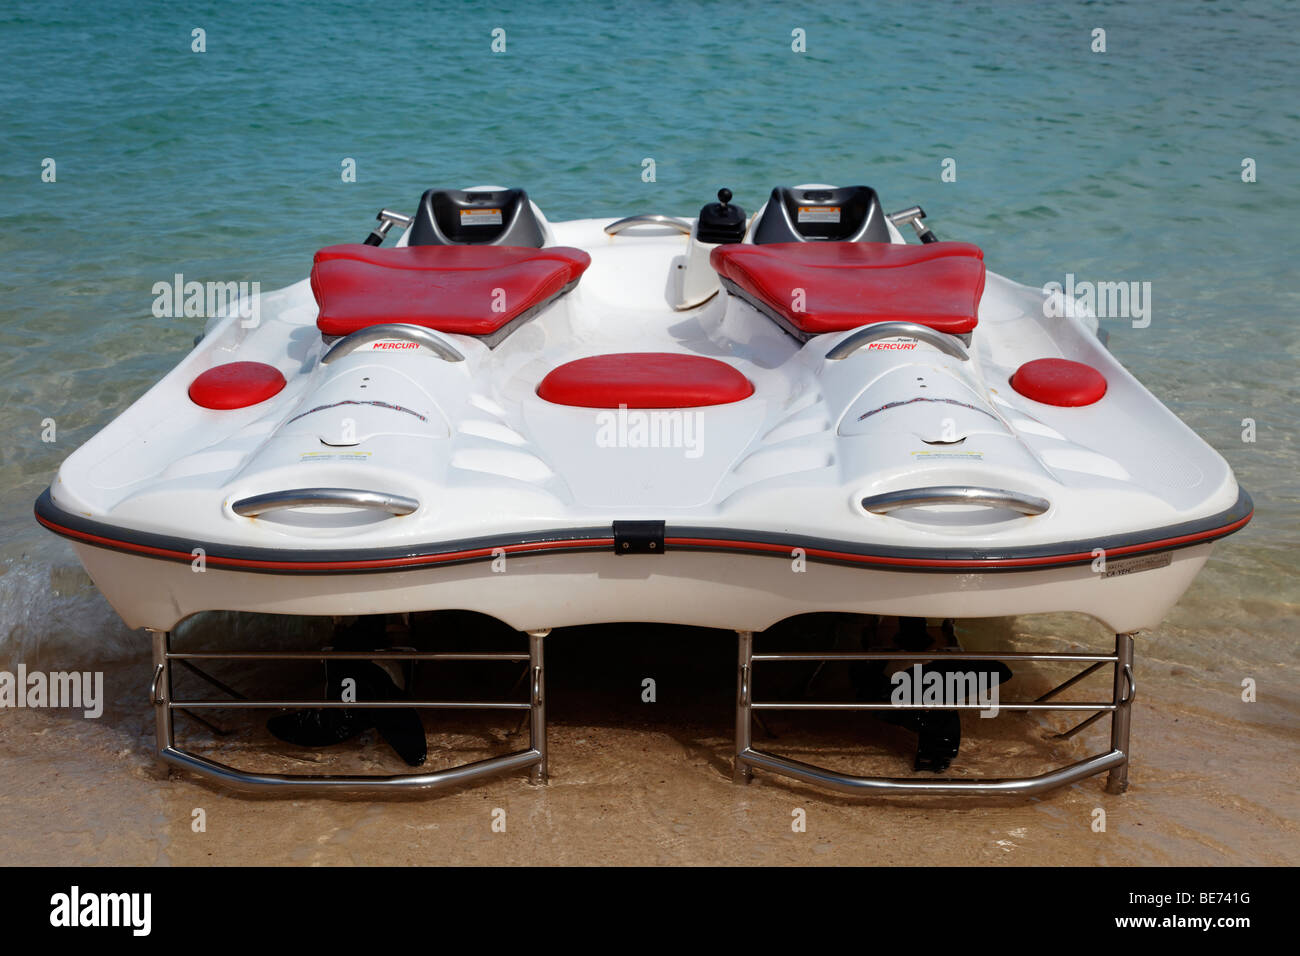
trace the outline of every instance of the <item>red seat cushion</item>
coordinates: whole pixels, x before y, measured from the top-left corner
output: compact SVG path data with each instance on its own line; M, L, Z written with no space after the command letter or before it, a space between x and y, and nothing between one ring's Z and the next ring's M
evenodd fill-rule
M1025 363L1011 376L1010 383L1017 392L1035 401L1056 406L1082 406L1091 404L1102 398L1107 390L1107 381L1101 373L1089 365L1061 358L1044 358Z
M192 401L205 408L222 410L237 409L260 403L279 393L287 385L284 376L277 368L260 362L241 361L220 365L207 370L196 377L189 387L188 394Z
M587 253L566 246L540 249L502 246L428 246L380 248L359 244L329 246L316 252L310 282L319 307L317 326L326 335L343 335L381 323L409 323L448 333L490 336L524 313L551 300L579 278L591 262Z
M540 398L556 404L597 408L683 408L726 404L747 398L755 391L752 383L733 366L712 358L687 354L650 352L606 354L571 361L550 371L536 389Z
M737 244L717 246L710 255L713 268L743 297L806 335L842 331L883 321L910 321L945 333L964 334L974 329L986 275L980 248L958 242L940 242L915 246L883 243L813 242L757 245Z

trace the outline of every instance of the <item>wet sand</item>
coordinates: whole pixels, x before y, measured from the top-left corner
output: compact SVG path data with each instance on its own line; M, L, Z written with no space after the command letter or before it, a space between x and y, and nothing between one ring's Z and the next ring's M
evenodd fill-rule
M1139 639L1131 788L1124 796L1106 795L1099 776L1037 799L867 798L833 795L761 771L747 788L731 783L734 638L725 632L625 626L558 631L548 641L551 782L536 788L521 774L441 794L376 798L241 797L157 765L152 755L153 716L144 699L150 670L146 653L110 668L105 676L110 703L100 720L85 720L63 711L7 711L0 717L0 853L8 863L180 865L231 864L732 864L1293 865L1300 861L1300 809L1295 795L1296 697L1242 703L1237 671L1169 662L1177 635L1173 626ZM775 740L756 728L756 746L858 772L911 773L911 735L864 715L771 715L767 721ZM969 720L954 773L1029 772L1107 749L1106 720L1068 743L1045 741L1045 731L1069 727L1069 716L1006 715L994 721ZM403 767L370 731L358 744L307 752L275 745L253 720L250 730L215 743L223 758L248 766L268 744L260 769L299 770L314 762L335 769L399 772ZM1093 624L1039 617L958 624L964 647L1110 650L1107 635ZM431 730L454 719L461 733L431 736L430 768L524 747L524 737L510 737L517 717L443 714L429 720ZM1037 695L1054 683L1055 673L1025 666L1006 687L1004 697ZM1074 699L1105 697L1109 679L1097 676ZM658 702L641 701L641 679L656 679ZM831 697L844 689L829 671L817 680ZM792 831L794 810L806 810L807 832ZM1106 832L1093 832L1094 809L1106 810ZM206 814L206 833L191 828L196 807ZM185 722L191 740L214 740L199 727ZM505 679L468 689L492 692L512 683ZM505 810L506 832L493 832L496 810ZM1279 683L1290 667L1274 665L1270 672Z

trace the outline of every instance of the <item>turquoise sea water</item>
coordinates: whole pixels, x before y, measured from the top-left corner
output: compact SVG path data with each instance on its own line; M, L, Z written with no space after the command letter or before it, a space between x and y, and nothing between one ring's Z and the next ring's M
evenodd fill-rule
M875 186L889 210L919 202L940 236L982 245L991 269L1029 284L1078 279L1152 282L1154 311L1150 329L1110 321L1112 349L1136 375L1228 458L1259 507L1249 530L1226 541L1164 630L1193 659L1212 660L1251 640L1264 660L1294 660L1297 556L1297 247L1300 9L1295 3L858 3L766 4L606 2L479 5L392 3L8 3L0 11L0 567L0 660L71 646L104 659L138 647L81 573L70 548L35 525L30 507L63 458L165 373L189 347L202 320L153 318L151 286L180 272L192 280L257 280L268 290L302 278L318 246L363 239L379 206L410 211L423 188L494 183L524 186L552 219L654 212L690 215L723 184L752 212L774 185L814 181ZM1257 442L1242 442L1242 418L1257 421ZM206 30L206 53L191 52L193 29ZM1091 52L1093 29L1106 30L1106 53ZM956 160L956 182L940 181L943 159ZM56 420L57 442L40 441L45 418ZM493 29L505 29L506 52L491 52ZM1257 163L1257 182L1241 181L1245 157ZM344 159L356 160L357 182L340 179ZM793 30L806 31L806 53L791 51ZM642 181L643 158L655 159L656 182ZM45 157L55 160L56 182L41 181Z

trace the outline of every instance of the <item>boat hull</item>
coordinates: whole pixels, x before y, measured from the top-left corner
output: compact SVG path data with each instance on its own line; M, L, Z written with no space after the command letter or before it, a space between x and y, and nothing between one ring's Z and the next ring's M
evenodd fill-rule
M1118 633L1157 626L1204 565L1214 546L1208 542L1167 552L1168 564L1108 576L1090 564L1024 570L940 572L900 571L804 561L795 557L684 551L653 555L616 555L611 552L532 554L491 561L362 573L277 575L194 565L130 554L76 542L73 547L95 583L129 627L170 630L190 615L209 610L244 611L298 615L352 615L457 609L484 613L520 630L636 621L759 632L790 616L817 611L928 617L965 618L1055 612L1090 614Z

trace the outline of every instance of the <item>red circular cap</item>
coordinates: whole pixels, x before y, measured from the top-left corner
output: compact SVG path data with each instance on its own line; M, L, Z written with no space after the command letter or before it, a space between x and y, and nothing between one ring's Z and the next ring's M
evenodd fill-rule
M1104 396L1107 390L1107 382L1101 373L1091 366L1070 360L1057 358L1044 358L1025 363L1011 376L1010 383L1017 392L1035 401L1056 406L1082 406L1092 404Z
M557 367L547 374L537 388L538 397L555 404L600 408L682 408L725 404L745 399L753 393L754 387L746 377L731 365L712 358L685 354L652 352L606 354L576 360Z
M286 381L281 372L274 367L260 362L241 361L214 367L200 374L189 387L189 396L193 402L205 408L226 410L246 407L257 404L274 396L285 387Z

